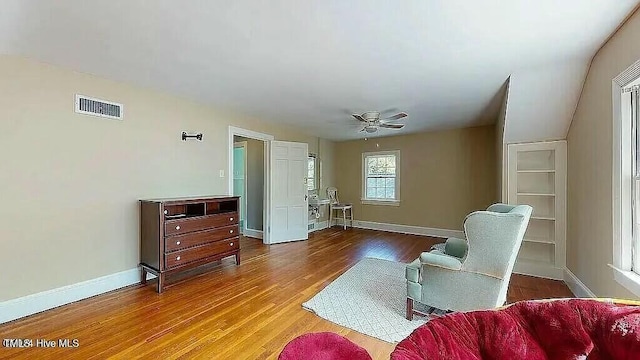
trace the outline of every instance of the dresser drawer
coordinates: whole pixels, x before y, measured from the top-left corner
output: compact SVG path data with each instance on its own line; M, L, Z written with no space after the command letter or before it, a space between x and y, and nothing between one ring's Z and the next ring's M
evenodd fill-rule
M238 219L237 212L229 212L227 213L210 215L191 218L169 220L165 222L165 235L167 236L187 233L195 231L208 229L214 227L221 227L236 224L238 223Z
M165 264L168 269L192 262L239 249L239 238L235 238L219 241L195 247L177 251L164 255L165 259Z
M232 225L214 229L173 236L165 238L165 251L170 252L204 244L211 242L238 236L239 232L239 228L238 225Z

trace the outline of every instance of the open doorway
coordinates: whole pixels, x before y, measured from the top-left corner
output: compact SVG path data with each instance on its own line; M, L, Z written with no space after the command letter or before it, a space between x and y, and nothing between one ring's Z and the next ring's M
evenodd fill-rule
M246 198L247 188L246 174L247 172L247 141L239 141L238 137L234 135L233 162L233 171L232 175L233 183L233 196L240 196L240 214L239 218L240 232L244 235L246 227L247 197Z
M242 233L246 236L257 238L263 238L264 218L265 171L264 156L264 141L241 136L235 135L233 139L234 144L233 153L233 195L240 196L240 201L241 207L240 218Z
M229 167L228 174L229 194L240 197L240 210L241 230L244 235L250 237L261 238L265 244L269 244L269 233L265 229L270 217L269 210L269 157L270 141L275 139L270 135L229 126Z

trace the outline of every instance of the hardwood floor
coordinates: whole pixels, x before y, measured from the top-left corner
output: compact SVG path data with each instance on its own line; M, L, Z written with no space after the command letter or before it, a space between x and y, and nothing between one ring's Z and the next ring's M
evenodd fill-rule
M94 358L134 358L171 359L180 358L227 359L275 359L288 340L307 332L330 331L343 335L367 349L374 359L387 359L395 346L331 323L302 309L301 305L363 257L372 257L408 262L442 239L355 229L342 230L335 228L310 234L309 241L266 246L259 239L241 238L242 265L235 267L233 258L227 258L189 279L174 278L175 283L162 294L157 294L153 283L128 287L38 314L0 326L1 338L40 339L78 339L78 348L26 348L20 349L0 348L0 359L29 358L85 359ZM529 299L573 296L563 282L513 275L508 295L508 302Z

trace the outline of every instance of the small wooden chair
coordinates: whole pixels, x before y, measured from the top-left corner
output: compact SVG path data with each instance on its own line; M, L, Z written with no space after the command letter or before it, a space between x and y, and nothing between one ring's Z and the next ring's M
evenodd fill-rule
M329 187L327 190L328 197L330 201L329 208L330 206L329 223L330 227L333 219L334 210L338 210L342 211L343 225L344 230L346 230L346 222L347 218L346 213L349 209L349 219L351 223L351 227L353 228L353 213L352 204L348 203L340 203L338 197L337 192L337 188L333 187Z

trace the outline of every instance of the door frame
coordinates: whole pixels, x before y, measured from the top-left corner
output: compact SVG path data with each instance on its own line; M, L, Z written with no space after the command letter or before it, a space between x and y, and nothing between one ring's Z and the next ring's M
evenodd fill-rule
M228 167L227 171L228 182L227 193L231 196L233 196L233 158L234 136L240 136L257 140L263 141L264 147L264 177L263 182L264 186L263 199L263 244L270 244L270 236L268 226L270 219L270 177L271 173L270 162L270 150L271 142L275 136L254 131L232 126L228 126L228 144L227 148L228 154Z

